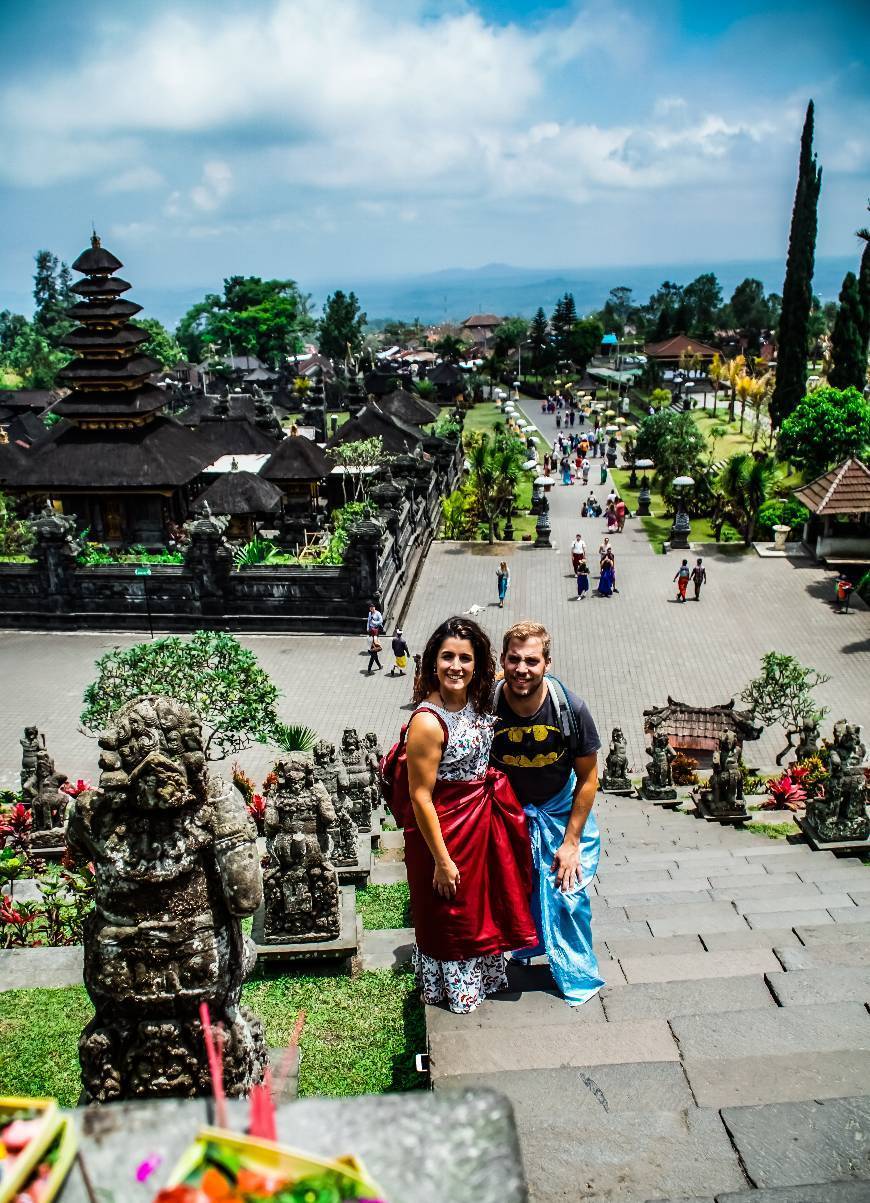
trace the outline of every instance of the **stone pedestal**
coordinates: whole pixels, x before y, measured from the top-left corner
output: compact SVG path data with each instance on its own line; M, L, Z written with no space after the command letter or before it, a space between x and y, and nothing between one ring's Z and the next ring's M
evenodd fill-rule
M603 792L618 796L632 796L635 791L630 781L624 778L619 778L609 779L605 772L599 784L599 789Z
M661 804L667 807L675 807L678 803L678 795L675 788L658 786L652 783L650 777L643 776L639 795L645 800Z
M865 859L870 853L870 839L842 840L825 840L819 837L815 830L803 817L795 816L795 821L811 847L815 851L829 851L838 856L860 856Z
M692 791L692 795L695 805L695 816L710 822L716 822L722 825L739 825L749 821L752 817L746 810L742 800L737 800L732 804L730 809L718 811L714 807L714 798L712 789L701 788Z
M780 551L785 551L785 546L787 537L791 530L791 526L778 524L773 526L774 536L774 549Z
M542 507L537 519L536 526L536 536L534 544L535 548L542 548L551 549L552 545L550 537L551 533L551 528L549 514L549 505L545 496L542 502Z
M334 939L318 941L312 940L295 942L290 939L267 940L264 931L265 910L261 905L253 918L252 938L259 957L270 961L293 962L297 964L315 964L348 961L355 956L359 945L355 893L354 886L341 886L340 891L340 907L341 923L339 935Z
M355 863L335 864L336 872L340 886L364 886L368 883L371 873L372 862L371 841L370 833L358 833L357 840L357 855Z
M688 550L691 531L689 516L687 511L681 508L676 515L674 523L671 529L669 542L672 549L681 550Z

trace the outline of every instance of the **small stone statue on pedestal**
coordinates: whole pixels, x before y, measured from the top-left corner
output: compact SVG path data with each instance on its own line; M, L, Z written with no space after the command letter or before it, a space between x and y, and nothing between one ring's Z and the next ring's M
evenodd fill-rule
M35 727L27 727L20 742L23 750L21 776L23 802L30 807L32 818L31 842L33 847L42 849L64 846L62 830L69 797L59 789L68 779L66 775L56 771L53 759L46 750L44 738Z
M313 748L314 773L317 780L324 788L329 796L337 820L329 830L332 846L329 854L334 864L340 866L356 864L358 859L358 831L344 797L347 775L337 756L335 745L325 740L320 740Z
M625 795L633 793L632 785L627 775L628 767L626 744L622 730L613 727L610 746L606 759L602 782L602 789L607 792Z
M653 734L650 746L645 749L651 759L647 764L647 774L642 778L641 793L644 798L651 801L666 800L676 800L677 794L673 780L671 764L676 755L669 743L669 736L664 731L658 731Z
M229 1096L244 1096L263 1076L268 1060L260 1022L239 1005L242 984L253 968L257 955L239 920L257 910L263 894L256 834L238 790L219 778L208 779L199 719L189 708L167 697L148 695L121 706L100 738L100 788L82 793L70 804L67 841L72 853L95 864L96 900L84 932L84 982L96 1011L78 1041L86 1101L211 1094L199 1009L206 1002L212 1022L224 1028L224 1087Z
M696 804L704 817L713 820L736 820L748 818L743 797L743 780L739 764L739 746L734 731L726 730L719 736L718 749L713 755L711 776L706 786L696 793Z
M833 726L834 742L829 754L829 777L822 797L808 799L804 824L819 842L867 841L870 836L870 822L866 810L867 794L863 763L867 751L861 740L861 727L842 719Z
M349 728L344 730L341 743L340 754L347 778L343 797L359 830L369 832L372 827L372 810L377 801L377 785L372 783L372 772L356 729Z
M794 750L795 762L799 763L805 760L818 755L820 735L818 720L813 716L806 716L798 721L796 725L788 729L786 733L787 745L776 757L776 763L780 764L790 751ZM797 744L793 744L793 737L797 738Z
M316 778L313 763L301 754L293 754L276 763L274 771L278 781L267 800L265 824L267 847L273 862L265 872L265 909L264 942L283 944L333 940L341 934L341 912L338 880L334 866L328 858L329 832L337 824L336 814L325 788Z

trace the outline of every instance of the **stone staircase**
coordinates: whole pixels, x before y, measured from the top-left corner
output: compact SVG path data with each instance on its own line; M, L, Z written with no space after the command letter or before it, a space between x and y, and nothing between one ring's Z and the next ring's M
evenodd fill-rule
M512 1099L533 1203L669 1200L673 1203L831 1203L870 1199L870 873L861 863L706 823L640 801L600 795L596 808L605 847L593 896L593 929L607 987L580 1010L568 1009L556 994L545 962L511 966L511 992L488 1001L470 1017L427 1007L431 1081L436 1092L473 1085L493 1087Z

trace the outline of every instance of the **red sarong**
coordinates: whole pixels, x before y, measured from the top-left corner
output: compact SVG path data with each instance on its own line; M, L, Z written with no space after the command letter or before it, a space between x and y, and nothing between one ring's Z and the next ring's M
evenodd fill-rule
M689 580L689 576L680 576L677 581L679 594L685 600Z
M434 860L413 819L405 828L405 857L417 946L422 953L439 960L461 960L535 945L538 941L530 908L532 881L532 858L524 811L504 774L490 767L485 778L475 781L437 781L432 796L447 849L461 876L455 898L447 899L436 893L433 884Z

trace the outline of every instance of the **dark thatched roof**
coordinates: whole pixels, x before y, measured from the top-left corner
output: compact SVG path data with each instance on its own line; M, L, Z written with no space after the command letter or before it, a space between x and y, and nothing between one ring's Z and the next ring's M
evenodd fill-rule
M177 415L180 422L188 426L196 426L214 416L215 395L200 393L191 399L190 403L186 409ZM249 393L239 393L227 395L228 415L229 419L246 419L253 422L255 416L255 401L253 395Z
M85 430L66 422L59 423L49 431L47 438L12 461L8 484L28 490L58 492L66 490L89 491L108 489L150 489L179 487L194 479L212 459L210 451L202 452L194 434L169 417L161 415L146 424L129 429Z
M674 747L713 750L717 748L720 735L727 731L733 731L741 742L760 738L763 728L756 723L750 711L736 711L734 700L712 707L693 706L668 697L666 706L644 710L644 731L649 734L660 731L668 734Z
M331 466L323 452L313 441L303 436L290 436L281 443L261 470L260 475L268 480L283 481L297 480L314 481L325 479L331 471Z
M464 375L457 365L448 362L444 362L440 364L429 374L428 379L437 386L457 386L464 385L465 379Z
M209 418L203 420L195 427L186 429L190 434L197 449L203 448L204 464L212 463L221 456L227 454L270 454L276 449L277 441L245 418Z
M283 495L281 490L269 481L254 473L247 471L239 471L221 474L194 502L192 508L196 512L201 512L207 502L212 513L235 515L249 515L274 513L280 511Z
M440 408L437 403L429 402L419 396L399 387L393 392L381 398L378 404L382 411L391 417L412 425L421 426L428 425L436 421L440 414Z
M418 427L393 418L383 412L375 402L371 402L355 417L350 419L336 431L327 444L327 449L346 443L377 437L382 438L384 451L390 454L398 454L402 452L414 452L425 436Z

